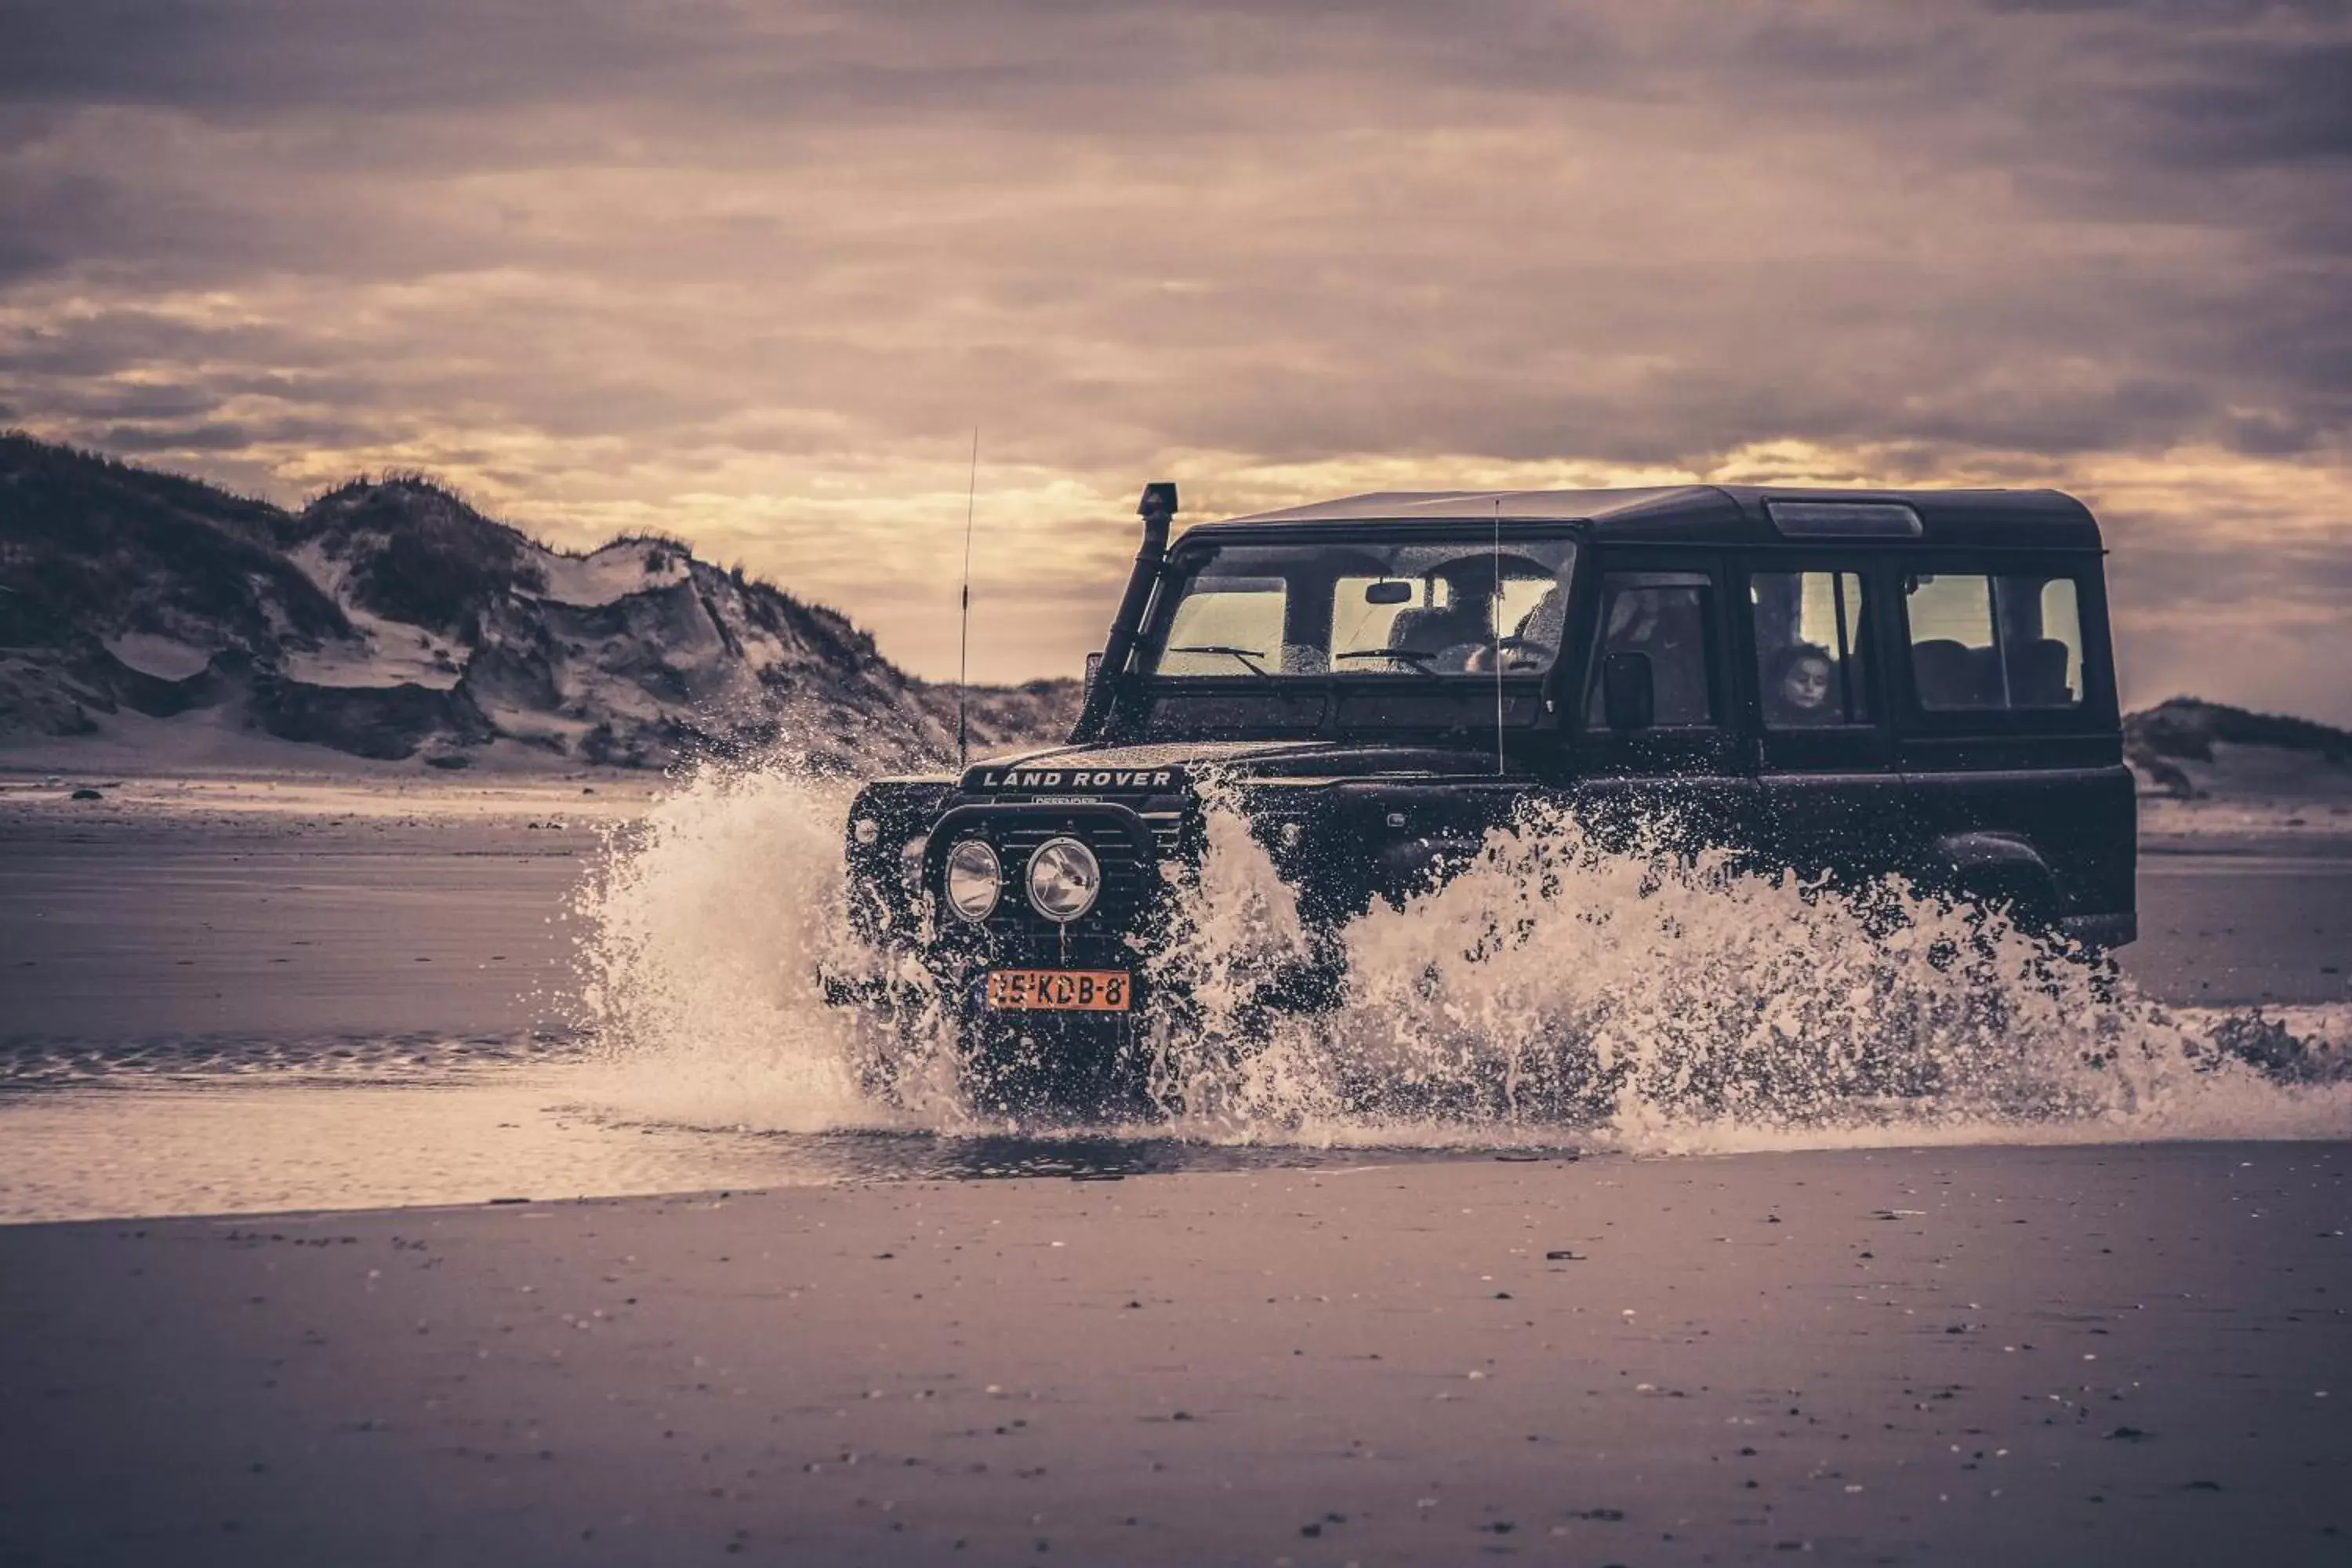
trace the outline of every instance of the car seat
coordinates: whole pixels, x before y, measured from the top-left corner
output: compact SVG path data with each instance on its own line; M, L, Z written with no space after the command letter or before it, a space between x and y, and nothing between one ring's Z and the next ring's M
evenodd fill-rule
M2014 646L2011 651L2011 693L2013 707L2066 707L2077 700L2066 679L2070 650L2066 642L2054 638L2038 638Z
M1421 607L1401 611L1392 622L1387 644L1388 647L1412 655L1433 656L1467 642L1483 640L1483 635L1475 629L1465 630L1463 617L1450 608Z
M1912 645L1913 675L1921 707L1931 710L1977 708L1990 705L1985 668L1980 665L1975 651L1955 639L1931 639Z

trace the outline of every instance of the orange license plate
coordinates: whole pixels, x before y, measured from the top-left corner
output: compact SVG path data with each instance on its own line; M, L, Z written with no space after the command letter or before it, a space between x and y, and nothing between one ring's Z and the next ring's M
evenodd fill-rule
M992 1010L1128 1011L1131 1007L1132 985L1129 974L1117 972L1081 972L1053 970L1013 970L991 972L985 978L984 1005Z

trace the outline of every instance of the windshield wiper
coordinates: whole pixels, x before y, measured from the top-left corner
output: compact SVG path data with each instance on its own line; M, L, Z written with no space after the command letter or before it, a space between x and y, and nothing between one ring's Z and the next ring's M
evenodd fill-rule
M1219 654L1232 657L1260 679L1273 679L1269 672L1255 661L1269 656L1264 651L1226 645L1181 645L1165 648L1165 652Z

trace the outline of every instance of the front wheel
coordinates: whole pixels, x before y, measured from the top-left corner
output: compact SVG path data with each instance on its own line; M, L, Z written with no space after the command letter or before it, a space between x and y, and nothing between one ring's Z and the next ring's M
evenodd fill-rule
M966 1103L977 1112L1066 1123L1131 1121L1158 1114L1149 1091L1148 1047L1140 1019L1133 1015L1105 1016L1045 1013L991 1013L976 1010L964 1018L959 1039L959 1079Z

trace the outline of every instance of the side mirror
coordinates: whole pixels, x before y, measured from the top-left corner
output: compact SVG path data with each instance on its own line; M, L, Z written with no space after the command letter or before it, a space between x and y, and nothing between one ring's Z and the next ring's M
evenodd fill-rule
M1401 581L1381 581L1370 584L1363 592L1366 604L1381 605L1408 604L1414 596L1414 587L1411 583Z
M1604 716L1608 728L1618 732L1651 729L1654 721L1654 687L1651 660L1645 653L1622 650L1607 653L1602 659L1601 677Z
M1083 689L1083 695L1090 697L1097 684L1102 667L1104 656L1101 650L1088 653L1086 659Z

